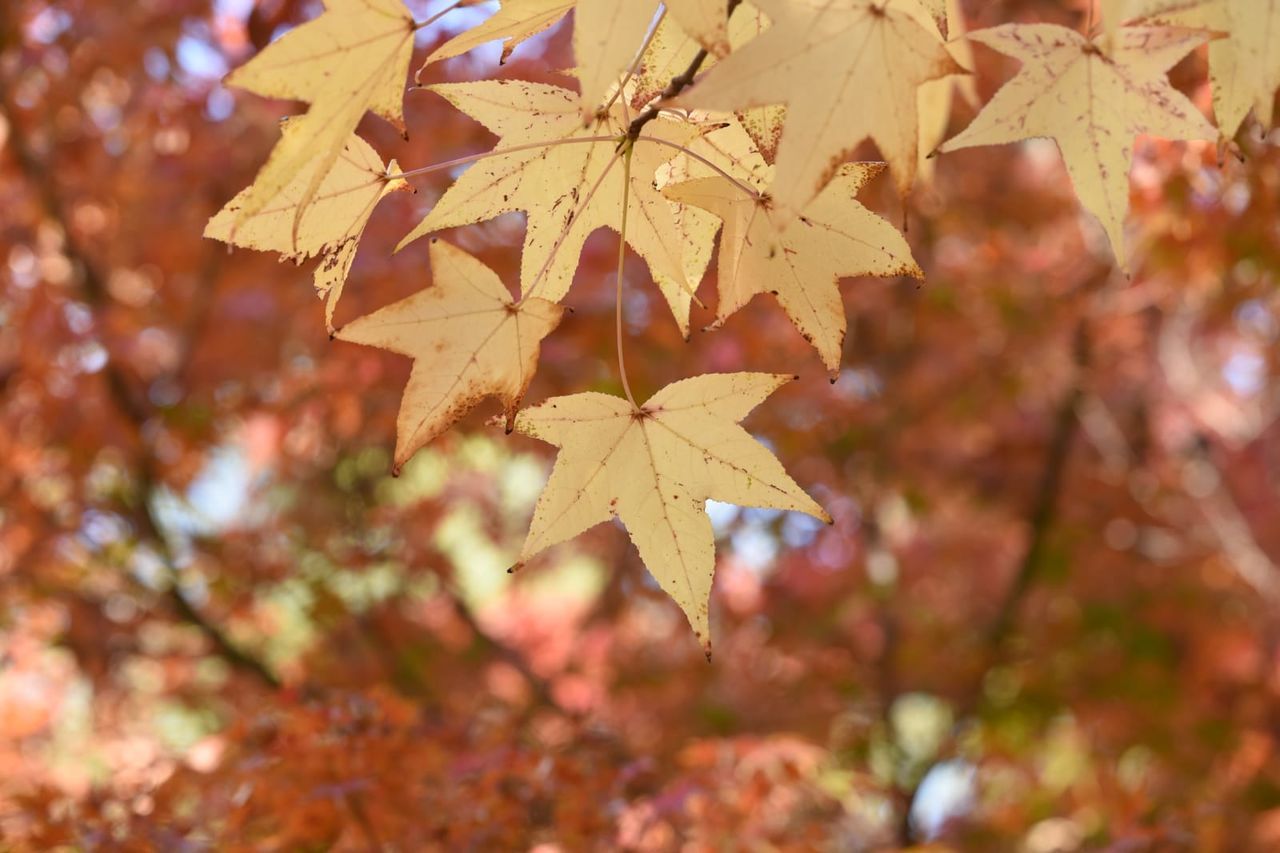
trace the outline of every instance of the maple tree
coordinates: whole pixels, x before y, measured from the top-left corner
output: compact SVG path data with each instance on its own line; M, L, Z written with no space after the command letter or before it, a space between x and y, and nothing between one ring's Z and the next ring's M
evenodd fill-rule
M102 844L403 849L718 846L878 848L939 837L964 848L1074 849L1106 843L1266 849L1278 839L1275 767L1276 486L1277 157L1271 127L1280 79L1280 4L1271 0L1010 0L502 1L497 7L376 0L50 4L24 0L0 12L4 294L0 587L11 615L1 626L0 725L17 746L1 748L0 831L20 849ZM273 258L307 262L322 308ZM110 777L66 759L88 749ZM89 684L92 725L74 716ZM588 530L615 517L627 535Z

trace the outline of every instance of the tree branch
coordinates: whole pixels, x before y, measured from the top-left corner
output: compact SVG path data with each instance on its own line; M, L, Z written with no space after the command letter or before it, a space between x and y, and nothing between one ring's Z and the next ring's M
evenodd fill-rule
M158 556L171 580L167 595L179 617L198 629L224 661L273 689L281 686L278 677L261 661L236 645L224 631L207 617L182 592L179 566L154 512L154 499L157 493L156 459L147 450L143 433L154 412L147 400L131 391L128 379L104 338L99 342L108 356L102 372L112 404L137 432L139 451L136 457L140 501L131 513L145 542ZM40 159L23 128L16 109L9 98L9 86L0 84L0 117L8 124L9 147L25 180L37 193L48 217L58 224L63 234L65 255L80 274L83 294L97 325L101 329L101 314L110 301L105 281L77 241L67 219L53 173ZM0 47L23 48L14 23L6 5L0 13Z
M709 55L707 49L700 49L686 69L678 75L672 78L665 89L659 94L657 101L637 116L629 125L626 136L633 142L638 138L645 125L657 117L664 103L675 97L691 84ZM730 18L742 0L728 0L726 16Z
M446 585L444 590L450 601L456 614L468 627L478 641L496 656L515 668L530 687L538 703L567 717L573 718L577 716L566 709L556 700L547 682L535 672L521 653L485 631L469 608L452 588Z
M1040 565L1049 535L1056 521L1057 503L1063 476L1079 421L1077 412L1083 393L1081 378L1088 366L1090 358L1088 332L1084 320L1076 328L1073 350L1076 378L1057 408L1049 446L1028 521L1030 532L1027 547L995 617L988 627L984 643L989 666L997 661L1015 622L1018 610L1033 582Z
M1029 532L1026 548L994 618L984 632L982 657L986 660L981 673L988 672L1003 659L1006 644L1013 631L1022 604L1037 578L1049 538L1057 522L1058 500L1071 449L1079 424L1077 410L1083 395L1084 378L1090 364L1091 353L1087 321L1082 319L1076 327L1073 344L1074 377L1071 385L1059 403L1055 413L1048 447L1027 521ZM952 748L969 718L976 713L981 704L981 676L958 707L950 734L939 752L939 757ZM903 847L914 843L914 828L911 822L911 810L927 773L927 769L899 798L904 805L898 821L898 841Z

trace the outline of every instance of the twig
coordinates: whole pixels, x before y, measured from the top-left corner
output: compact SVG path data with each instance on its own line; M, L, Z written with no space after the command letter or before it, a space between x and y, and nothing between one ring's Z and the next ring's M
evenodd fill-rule
M709 55L707 50L704 48L699 50L687 68L681 73L673 78L659 95L656 102L635 118L628 127L627 136L633 141L638 138L644 126L657 117L664 103L675 97L693 83L694 79ZM726 16L731 16L742 0L728 0Z
M487 632L455 591L446 586L445 590L457 616L465 623L480 643L500 658L516 669L530 687L539 703L571 719L576 716L563 707L555 698L547 682L535 672L522 654Z
M993 619L984 634L982 647L985 664L980 670L984 674L1000 663L1023 601L1036 579L1049 538L1057 520L1058 500L1065 471L1079 423L1077 411L1083 395L1084 377L1090 363L1090 343L1086 321L1082 319L1076 329L1074 344L1075 379L1057 407L1048 448L1028 518L1029 538L1021 560ZM939 755L947 748L954 746L962 730L981 705L981 678L958 706L950 734ZM913 843L914 830L911 821L911 809L919 793L920 786L927 774L927 770L899 797L903 805L897 828L899 843L904 847Z
M1088 366L1090 357L1087 326L1082 320L1075 333L1074 355L1077 377L1058 407L1048 450L1029 518L1030 535L1024 555L999 607L995 618L988 627L984 642L988 659L995 663L1013 626L1019 608L1039 569L1049 534L1056 520L1057 503L1063 476L1079 421L1077 412L1083 393L1081 377Z

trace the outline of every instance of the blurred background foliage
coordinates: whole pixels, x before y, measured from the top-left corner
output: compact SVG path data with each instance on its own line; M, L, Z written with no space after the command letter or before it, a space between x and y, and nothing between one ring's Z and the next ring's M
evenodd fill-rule
M254 176L290 108L222 89L222 74L320 6L307 0L3 0L0 24L0 848L18 850L706 849L1245 850L1280 850L1280 362L1280 149L1251 126L1222 165L1213 146L1140 141L1133 175L1135 275L1118 274L1097 225L1080 213L1052 142L948 154L904 212L881 177L864 200L908 231L927 282L863 280L844 284L852 332L834 385L776 306L758 300L719 331L682 342L636 257L627 261L630 364L639 394L700 371L795 368L801 376L747 421L837 519L830 529L799 516L710 505L721 547L712 610L717 659L708 666L675 605L656 590L618 527L602 526L511 577L506 573L550 464L549 447L484 427L484 407L391 479L389 455L407 360L327 339L307 271L201 239L204 221ZM612 357L613 235L592 238L569 302L576 311L548 341L530 400L587 389L619 392ZM339 323L426 285L425 244L389 251L448 184L440 173L382 204L369 227ZM409 139L368 118L361 132L408 169L485 149L493 138L431 93L409 92ZM1020 19L1083 26L1088 11L1070 0L965 2L971 28ZM515 282L522 221L515 215L446 235ZM547 80L572 61L564 25L520 49L499 76ZM493 46L430 68L428 79L475 79L496 69ZM979 48L976 84L984 99L1015 70L1011 61ZM1174 82L1208 110L1203 51L1174 69ZM418 36L420 56L490 8L456 11ZM412 0L420 18L442 4ZM953 131L973 115L959 104Z

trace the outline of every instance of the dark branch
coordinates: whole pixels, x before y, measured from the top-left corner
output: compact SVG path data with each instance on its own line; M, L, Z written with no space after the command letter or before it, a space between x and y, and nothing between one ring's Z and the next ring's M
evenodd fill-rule
M1023 555L994 617L983 636L983 675L999 664L1005 653L1006 644L1013 631L1021 606L1037 577L1050 536L1057 522L1058 501L1073 441L1078 430L1078 408L1084 392L1084 379L1090 364L1090 343L1086 321L1081 320L1076 329L1073 345L1074 376L1071 386L1060 401L1055 414L1049 444L1028 518L1029 536ZM942 749L954 748L957 736L981 705L981 676L959 706L948 742ZM898 799L902 806L898 822L898 842L905 847L912 843L914 832L909 815L927 770ZM935 762L941 759L941 750Z
M1083 321L1076 329L1073 351L1076 374L1072 386L1060 403L1056 413L1048 450L1028 520L1030 531L1027 547L994 619L986 631L984 646L990 664L995 664L1016 621L1017 613L1039 570L1049 535L1055 523L1062 480L1078 424L1077 410L1083 394L1081 378L1088 366L1090 357L1087 327Z
M538 703L567 717L575 716L559 704L546 681L535 672L522 654L486 632L469 608L460 598L454 590L446 587L445 591L457 615L469 628L478 642L496 656L515 668L530 687Z
M138 434L139 451L137 459L140 498L132 512L145 544L156 552L170 577L169 598L178 616L198 629L207 639L217 655L233 667L247 673L273 689L280 686L280 680L264 663L236 645L222 629L210 620L182 593L179 567L169 544L162 532L153 507L157 480L154 457L148 452L143 432L154 413L145 398L132 391L126 374L105 341L101 342L108 358L102 372L111 402ZM65 255L78 270L84 296L101 328L101 314L110 301L104 279L77 241L68 221L51 169L37 155L9 98L10 87L0 83L0 116L8 126L10 149L25 180L38 194L47 215L58 224L63 234ZM21 41L11 17L0 11L0 47L12 46L21 51Z
M625 137L633 143L638 138L644 126L657 117L663 103L675 97L692 84L697 74L708 57L708 50L700 49L688 67L681 73L673 78L659 95L656 102L636 117L629 125ZM731 16L742 0L728 0L727 17Z

